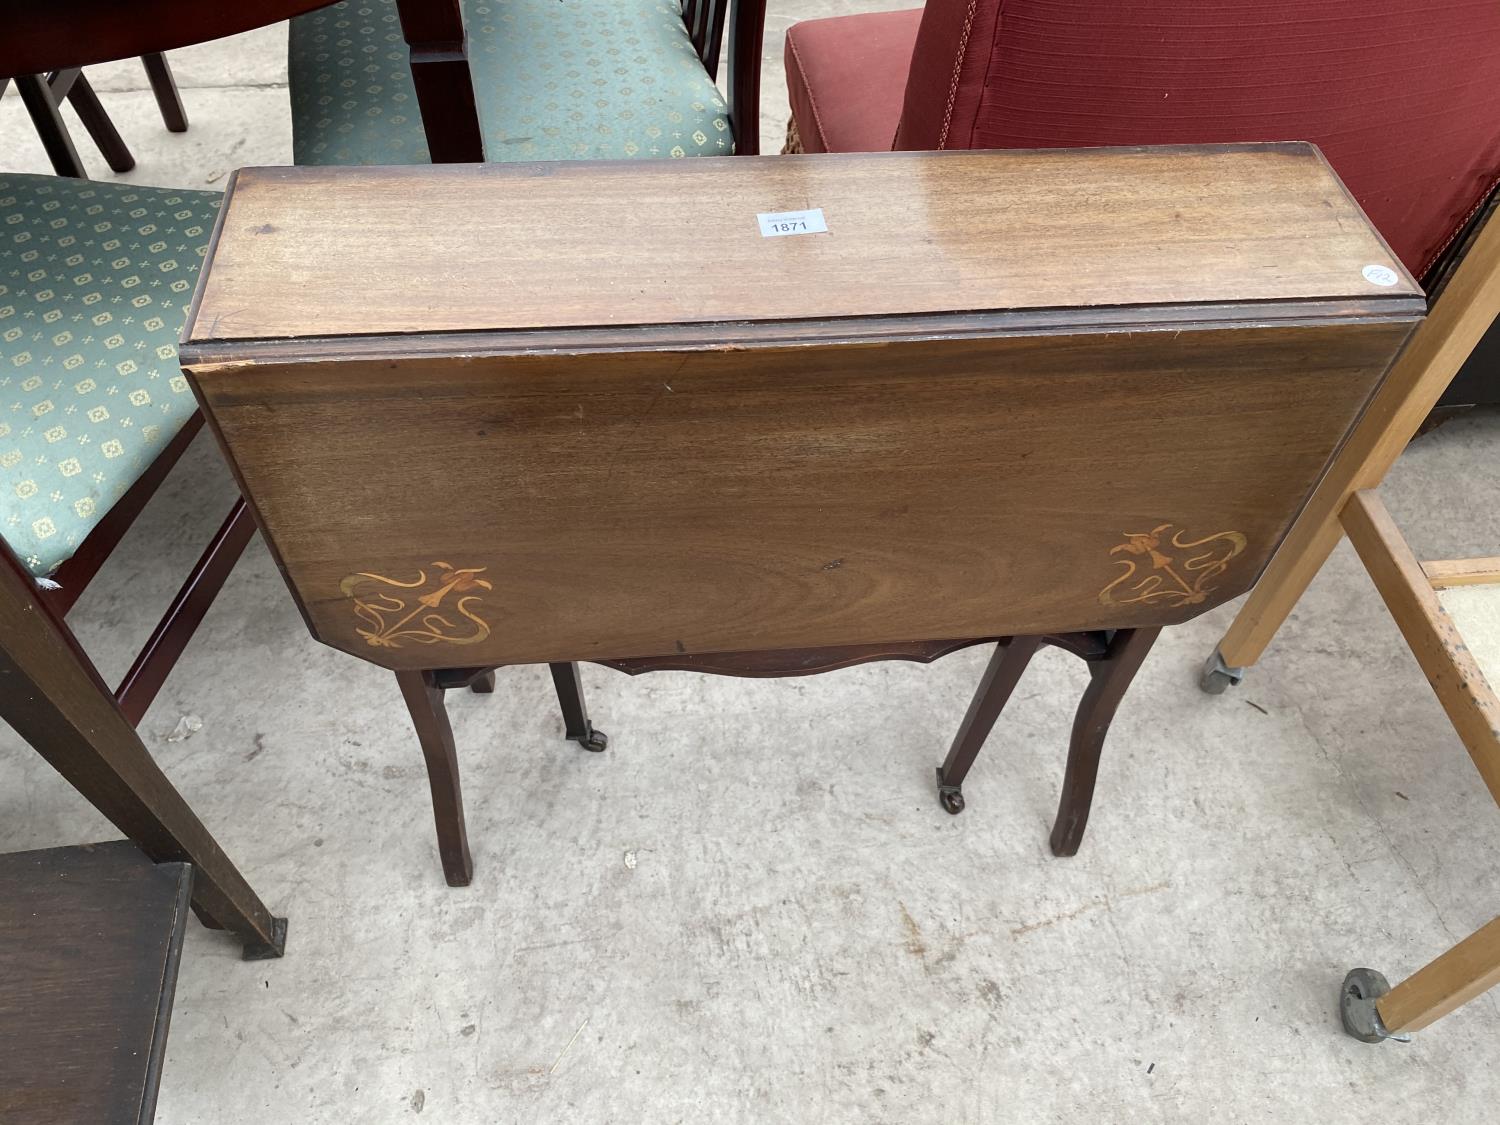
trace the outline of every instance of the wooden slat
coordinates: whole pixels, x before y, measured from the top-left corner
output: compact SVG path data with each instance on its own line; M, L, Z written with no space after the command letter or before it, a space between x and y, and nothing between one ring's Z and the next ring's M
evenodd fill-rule
M1378 999L1376 1007L1386 1028L1394 1033L1419 1031L1500 982L1500 917L1497 917Z
M1439 560L1422 562L1421 566L1431 585L1436 589L1470 585L1480 585L1500 583L1500 557L1484 557L1454 560Z
M409 168L250 168L238 174L196 312L185 330L185 342L328 336L772 320L1212 302L1347 301L1409 313L1416 288L1311 145L1283 144L1176 149L853 154L781 158ZM829 234L762 237L756 213L822 207ZM1393 285L1375 285L1361 274L1368 264L1392 271Z
M1494 692L1382 502L1373 490L1355 491L1341 514L1342 525L1495 800L1500 804L1500 701Z

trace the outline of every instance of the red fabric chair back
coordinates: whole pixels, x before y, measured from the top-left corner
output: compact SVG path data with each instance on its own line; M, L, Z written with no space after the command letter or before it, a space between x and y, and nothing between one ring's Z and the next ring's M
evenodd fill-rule
M1446 0L1441 4L1387 0L927 0L910 69L896 149L1027 148L1286 140L1316 142L1408 269L1421 278L1500 178L1500 1Z

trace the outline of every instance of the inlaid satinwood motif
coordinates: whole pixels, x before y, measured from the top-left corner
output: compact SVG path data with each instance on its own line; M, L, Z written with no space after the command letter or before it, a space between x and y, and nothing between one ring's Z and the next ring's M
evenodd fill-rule
M1103 605L1157 605L1173 608L1199 604L1205 601L1215 588L1208 584L1227 570L1229 563L1246 548L1245 535L1235 531L1225 531L1194 539L1181 530L1175 531L1166 542L1166 547L1180 553L1169 554L1163 548L1163 538L1174 526L1164 522L1147 532L1123 532L1126 541L1113 547L1109 552L1122 567L1122 572L1100 592L1099 599Z
M372 647L397 649L408 643L427 645L437 644L470 645L489 637L489 624L476 613L483 597L473 591L493 589L491 582L479 577L487 568L457 568L446 562L434 561L432 574L420 569L415 580L407 581L370 572L353 573L341 582L341 591L352 600L356 617L365 624L355 630Z

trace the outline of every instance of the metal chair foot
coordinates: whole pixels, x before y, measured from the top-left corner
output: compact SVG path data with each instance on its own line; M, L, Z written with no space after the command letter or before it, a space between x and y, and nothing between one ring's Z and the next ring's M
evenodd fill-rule
M1410 1036L1390 1032L1384 1026L1376 1006L1377 999L1390 991L1390 985L1382 973L1368 968L1355 968L1347 974L1341 988L1339 1005L1342 1024L1347 1034L1363 1042L1376 1044L1390 1038L1399 1042L1410 1042Z
M585 750L596 753L603 752L608 746L608 735L594 728L590 724L587 734L582 736L569 736Z
M965 809L965 801L961 791L961 786L947 784L944 779L942 768L938 767L936 771L937 779L938 795L941 806L951 815L956 815Z
M1246 669L1242 667L1233 667L1226 664L1217 647L1203 665L1200 673L1199 686L1203 692L1213 695L1223 694L1230 686L1237 685L1243 680Z

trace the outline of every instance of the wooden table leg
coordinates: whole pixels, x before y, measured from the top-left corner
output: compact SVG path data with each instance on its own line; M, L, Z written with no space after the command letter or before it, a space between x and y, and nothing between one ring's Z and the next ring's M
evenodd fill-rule
M141 60L165 125L169 131L179 133L187 131L188 123L184 107L164 53L151 53L141 56Z
M426 761L442 866L449 886L468 886L472 880L473 866L467 838L455 743L444 701L444 690L438 683L437 672L425 671L396 671L396 677L418 736Z
M1042 636L1016 636L998 644L960 726L944 762L937 770L937 783L940 802L945 810L956 815L966 807L961 786L1003 709L1043 640Z
M1346 1032L1368 1043L1390 1038L1400 1038L1426 1027L1500 982L1500 917L1496 918L1391 989L1381 974L1369 969L1354 969L1346 977L1341 995L1341 1015Z
M190 862L194 868L193 907L205 925L232 930L244 943L245 959L282 956L285 941L286 919L274 918L158 766L64 623L39 598L33 581L8 549L0 545L0 715L109 820L156 862Z
M1087 824L1103 746L1117 707L1160 632L1160 626L1115 631L1105 656L1089 663L1091 678L1076 712L1058 812L1050 838L1050 845L1054 855L1064 857L1076 854Z
M594 752L601 752L608 747L608 736L593 727L588 717L578 663L553 663L549 665L565 723L565 739L576 741L584 749Z
M1222 692L1259 658L1342 536L1339 517L1353 492L1378 485L1500 311L1500 224L1493 203L1489 215L1436 300L1428 317L1416 329L1354 431L1205 666L1200 686L1212 693Z
M57 175L85 179L87 174L74 146L65 121L45 75L16 76L14 81L48 157Z
M135 159L84 74L79 70L74 75L68 89L67 98L111 170L116 173L130 172L136 165Z

